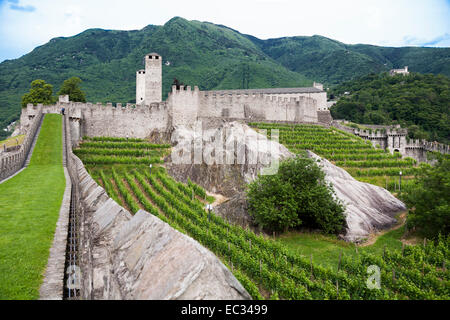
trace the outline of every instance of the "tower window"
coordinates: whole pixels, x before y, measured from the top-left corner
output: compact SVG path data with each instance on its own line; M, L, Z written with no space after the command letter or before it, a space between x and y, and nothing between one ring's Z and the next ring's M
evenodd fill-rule
M159 57L157 56L155 56L155 59L159 59Z

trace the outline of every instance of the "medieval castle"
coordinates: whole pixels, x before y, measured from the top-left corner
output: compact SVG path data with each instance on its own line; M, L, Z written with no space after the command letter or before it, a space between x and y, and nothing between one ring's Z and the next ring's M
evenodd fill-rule
M193 89L189 86L178 88L174 85L166 101L162 101L162 57L155 53L145 55L145 69L136 72L136 105L128 104L124 106L118 102L114 108L112 103L107 103L106 107L100 104L70 102L67 96L61 96L57 104L52 106L38 106L28 105L26 111L22 112L21 123L25 127L41 107L45 112L57 112L64 106L70 119L72 131L72 137L74 144L84 136L108 136L146 138L156 132L167 132L170 128L184 125L189 126L197 120L221 119L252 121L305 123L320 123L328 126L332 120L327 104L327 95L322 85L315 83L313 87L301 88L261 89L240 90L200 91L196 85Z
M101 136L146 138L156 133L168 133L171 128L192 125L198 120L209 121L214 119L269 122L318 124L328 126L334 123L327 105L327 94L322 85L314 82L313 87L208 91L200 91L198 87L182 87L173 86L166 101L162 101L162 58L157 52L145 55L145 68L136 72L136 104L123 105L118 102L114 108L112 103L100 104L70 102L67 96L61 96L57 105L46 106L29 104L22 112L20 123L25 129L38 113L57 113L64 106L70 119L72 143L76 144L85 136ZM393 152L398 150L405 156L410 156L424 162L427 151L436 151L450 154L449 146L431 144L425 141L406 141L406 132L394 131L382 135L378 134L354 133Z
M193 89L189 86L178 88L174 85L167 99L168 110L173 125L187 125L198 119L205 118L222 118L248 120L299 122L308 122L313 123L322 122L326 123L332 120L327 107L327 96L322 85L314 83L314 87L306 88L290 88L268 89L209 91L200 91L196 85ZM162 101L162 57L156 53L151 53L145 56L145 69L136 72L136 104L145 107Z

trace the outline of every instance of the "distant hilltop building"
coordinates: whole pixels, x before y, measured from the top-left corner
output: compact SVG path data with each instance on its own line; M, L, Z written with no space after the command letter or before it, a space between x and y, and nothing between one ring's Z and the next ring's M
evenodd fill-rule
M394 69L390 70L390 75L393 76L399 74L405 75L409 75L408 66L406 66L402 69Z

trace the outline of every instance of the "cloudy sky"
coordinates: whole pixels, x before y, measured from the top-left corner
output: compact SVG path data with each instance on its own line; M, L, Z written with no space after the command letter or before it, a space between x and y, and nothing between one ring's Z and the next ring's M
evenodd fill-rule
M162 25L176 15L191 20L207 21L228 26L243 33L250 34L263 39L287 36L318 34L350 44L362 43L386 46L429 46L450 47L450 0L322 0L318 1L306 0L190 0L60 0L0 0L0 61L17 58L29 52L37 46L44 44L54 37L75 35L89 28L96 28L125 30L140 29L149 24Z

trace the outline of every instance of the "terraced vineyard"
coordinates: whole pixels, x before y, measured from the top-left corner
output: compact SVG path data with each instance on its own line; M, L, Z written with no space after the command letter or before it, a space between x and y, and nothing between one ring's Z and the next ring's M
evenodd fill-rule
M448 250L450 239L444 239L436 246L431 244L426 247L407 247L402 253L386 251L384 257L379 257L362 252L356 259L343 256L338 272L313 264L309 258L292 252L285 246L276 240L256 234L239 226L232 225L216 215L207 213L204 208L206 201L206 193L204 189L192 183L184 184L176 181L169 176L161 165L161 159L169 150L167 145L152 145L141 140L127 141L123 139L112 139L92 138L82 143L79 149L74 151L84 162L89 172L106 190L108 194L120 204L134 213L141 208L158 217L180 231L194 238L217 255L255 299L267 298L302 299L449 299L450 275L442 266L448 262ZM381 267L381 289L372 290L367 287L367 267L375 263ZM114 150L122 150L126 155L114 156ZM128 157L135 157L136 163L128 162ZM422 257L419 264L415 264L417 256ZM155 152L143 156L141 152ZM149 162L154 164L150 173ZM96 159L102 159L97 164ZM135 156L128 155L136 152Z
M399 174L402 170L402 179L401 186L402 190L406 190L411 183L414 176L418 169L415 160L411 158L401 159L401 155L397 153L393 155L386 151L381 149L374 148L370 142L354 135L335 128L327 128L315 125L287 125L260 123L253 123L249 124L260 131L267 130L267 134L270 138L271 129L279 129L279 142L286 146L292 153L298 153L304 150L310 150L349 172L353 177L360 181L369 183L383 187L392 192L399 191Z

